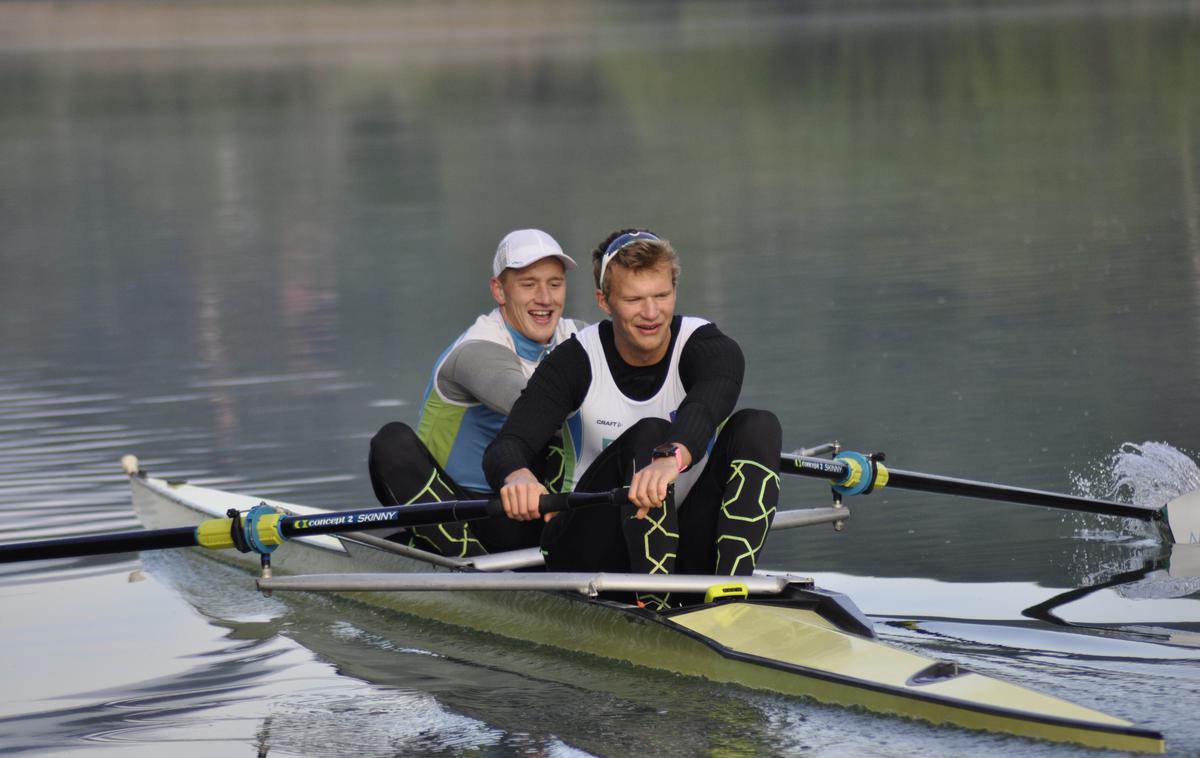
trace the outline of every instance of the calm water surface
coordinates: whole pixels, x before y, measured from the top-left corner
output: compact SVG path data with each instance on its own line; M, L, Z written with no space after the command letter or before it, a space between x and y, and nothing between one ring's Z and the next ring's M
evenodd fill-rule
M364 449L373 430L392 418L411 422L433 357L489 302L485 279L496 241L512 227L542 226L580 258L613 227L645 224L671 238L682 253L681 309L710 317L742 344L750 366L742 403L778 412L790 447L837 439L854 449L887 451L895 467L1099 495L1131 464L1144 479L1114 496L1156 502L1200 484L1192 455L1200 446L1193 396L1200 365L1200 14L1196 3L583 4L224 6L0 3L0 539L10 541L135 527L118 457L132 451L155 474L328 507L371 504ZM0 572L0 753L101 755L693 754L854 756L1080 754L1088 751L940 729L614 665L319 598L262 599L244 575L192 555L148 554L11 566ZM886 491L860 501L843 533L822 527L772 536L763 564L812 574L856 599L890 640L1162 729L1175 756L1200 751L1200 586L1154 535L1131 524L1028 508ZM787 481L787 506L823 505L829 495L816 481ZM595 320L585 277L574 277L568 313ZM1114 588L1064 595L1143 568L1147 574Z

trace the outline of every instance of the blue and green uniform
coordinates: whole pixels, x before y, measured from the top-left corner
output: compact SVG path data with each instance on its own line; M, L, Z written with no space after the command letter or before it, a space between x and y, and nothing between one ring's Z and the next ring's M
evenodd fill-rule
M484 451L504 423L506 406L514 400L538 364L554 346L578 330L575 321L560 319L550 344L539 345L508 326L498 309L481 316L438 357L424 394L416 431L397 421L384 426L372 440L368 464L377 498L385 505L434 502L473 497L490 490L480 467ZM501 518L475 522L450 523L411 529L411 545L458 557L536 545L540 524L520 523ZM552 476L561 476L561 453L554 458ZM550 465L544 461L536 468L546 473Z
M576 323L569 319L559 319L553 340L547 345L535 343L508 325L497 309L482 316L439 356L424 394L417 430L417 435L453 480L467 489L478 492L490 491L481 466L484 451L499 432L507 415L462 392L454 393L446 388L440 378L448 359L471 342L485 342L504 347L514 355L525 380L531 376L539 363L553 347L577 331Z

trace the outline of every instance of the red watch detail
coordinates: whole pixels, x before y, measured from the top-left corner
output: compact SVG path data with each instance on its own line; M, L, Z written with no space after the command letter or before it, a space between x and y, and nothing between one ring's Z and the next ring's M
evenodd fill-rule
M675 459L678 472L682 473L686 467L684 466L682 458L682 451L679 445L669 443L655 447L651 454L652 461L662 458L672 457Z

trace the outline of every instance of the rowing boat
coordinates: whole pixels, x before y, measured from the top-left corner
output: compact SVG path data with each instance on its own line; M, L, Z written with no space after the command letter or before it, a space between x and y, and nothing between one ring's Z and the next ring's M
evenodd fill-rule
M952 662L934 660L879 642L869 620L845 596L819 588L802 576L764 572L742 578L608 574L561 574L531 570L541 561L535 549L462 560L435 555L364 532L300 535L278 546L271 555L271 571L257 581L263 591L333 591L378 606L499 635L662 670L930 722L1107 749L1159 753L1166 748L1161 734L1117 717L971 671ZM318 508L261 499L149 476L134 466L129 468L134 508L143 525L153 530L191 527L263 505L287 515L317 521L330 512ZM611 593L633 591L700 593L706 600L659 614L612 598ZM774 528L846 519L848 508L780 513ZM262 563L259 554L226 550L209 554L255 569Z

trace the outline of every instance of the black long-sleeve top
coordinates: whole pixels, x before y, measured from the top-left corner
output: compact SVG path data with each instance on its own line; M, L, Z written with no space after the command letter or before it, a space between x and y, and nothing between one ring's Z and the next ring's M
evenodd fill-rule
M559 346L538 366L483 459L483 469L490 486L497 491L510 473L528 466L572 412L581 407L592 380L589 359L583 346L573 337ZM696 329L683 347L679 365L680 378L686 394L664 441L684 444L697 461L720 423L732 413L741 390L745 361L739 345L710 323ZM599 323L599 334L608 366L620 391L632 400L646 400L656 394L665 381L683 317L672 318L670 347L662 360L651 366L631 366L620 357L615 345L611 320Z

